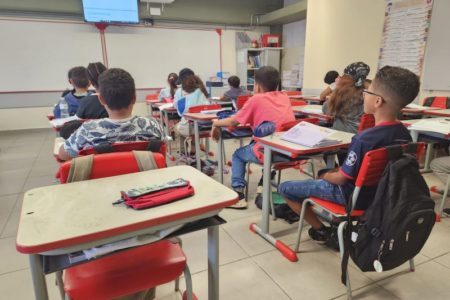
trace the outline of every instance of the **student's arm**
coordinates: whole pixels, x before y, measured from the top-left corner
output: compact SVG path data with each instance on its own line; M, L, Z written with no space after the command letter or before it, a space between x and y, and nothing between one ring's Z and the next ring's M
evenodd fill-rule
M235 116L231 116L231 117L219 120L214 120L212 124L211 134L212 138L216 141L218 141L220 132L219 126L220 127L236 126L240 123L236 120Z
M330 87L327 87L325 90L324 89L320 95L320 99L322 100L326 100L326 97L332 93L332 91Z
M62 146L61 144L58 155L59 159L65 161L70 160L73 158L65 151L64 147L64 143Z
M322 179L323 179L330 183L337 185L344 185L347 181L348 180L340 171L336 169L337 170L332 170L323 174Z

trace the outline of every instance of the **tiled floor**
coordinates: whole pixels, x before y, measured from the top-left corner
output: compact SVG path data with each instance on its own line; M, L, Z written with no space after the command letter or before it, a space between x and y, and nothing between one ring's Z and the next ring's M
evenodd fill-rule
M339 255L304 236L305 241L297 263L292 263L283 258L280 253L263 240L250 232L248 228L250 223L260 221L260 211L251 203L249 209L245 211L224 210L220 215L229 222L220 228L220 291L221 299L275 299L345 299L345 288L340 282ZM49 130L30 130L13 132L0 132L0 299L11 300L20 300L33 299L33 292L27 257L15 251L15 237L23 192L34 187L55 184L54 177L57 166L52 155L54 133ZM406 265L385 273L362 273L352 265L350 270L354 299L450 299L450 218L444 218L442 222L435 225L431 236L421 253L416 259L417 270L412 274ZM193 277L195 292L200 299L207 299L207 291L206 232L198 232L183 236L184 247ZM290 225L283 221L271 222L271 232L280 232L279 238L290 246L294 243L297 224ZM180 295L173 292L173 284L168 284L157 289L157 299L181 299ZM261 173L260 167L253 166L252 170L250 196L254 198L255 189ZM47 281L49 289L50 299L59 299L53 276L49 276ZM284 171L283 180L301 178L297 170ZM227 141L228 158L236 146L237 142ZM427 173L426 178L429 183L436 184L436 177ZM226 175L226 185L230 176Z

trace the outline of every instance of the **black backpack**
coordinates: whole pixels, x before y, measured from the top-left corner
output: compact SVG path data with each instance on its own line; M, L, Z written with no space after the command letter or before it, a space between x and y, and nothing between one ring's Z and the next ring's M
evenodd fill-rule
M399 266L417 255L423 247L429 236L434 225L436 216L434 210L435 203L430 197L428 186L419 171L419 167L415 156L410 153L416 153L417 144L409 144L405 152L400 145L387 147L388 157L388 163L379 182L373 201L357 224L353 225L350 217L344 235L344 255L342 261L342 283L346 284L347 267L349 255L355 263L363 272L372 271L387 271ZM347 215L351 208L351 202L347 208Z

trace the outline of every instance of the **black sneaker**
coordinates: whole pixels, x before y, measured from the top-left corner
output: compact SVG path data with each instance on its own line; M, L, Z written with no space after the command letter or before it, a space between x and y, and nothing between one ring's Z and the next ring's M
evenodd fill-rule
M330 228L325 226L324 225L321 229L317 230L312 227L308 230L308 233L311 238L312 239L319 242L325 242L329 239L330 233Z
M444 213L450 215L450 208L444 208L443 211Z
M338 251L340 250L339 246L337 228L339 227L335 226L331 226L333 227L329 228L329 236L327 240L325 241L325 245L329 248L334 249L332 250Z
M226 208L242 210L245 209L247 209L247 202L245 198L244 189L245 188L234 188L234 191L238 194L239 198L239 200L236 204L226 207Z

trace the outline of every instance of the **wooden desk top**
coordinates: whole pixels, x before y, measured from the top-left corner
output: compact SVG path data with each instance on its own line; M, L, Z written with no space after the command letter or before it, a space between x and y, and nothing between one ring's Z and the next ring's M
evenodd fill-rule
M325 100L320 99L320 97L319 96L311 95L297 95L293 96L289 96L289 98L297 100L315 101L319 102L324 102Z
M73 246L116 236L182 219L203 215L223 208L233 204L237 201L237 194L233 191L208 176L189 166L174 167L66 184L36 188L25 193L22 208L16 243L17 250L22 253L39 253ZM137 211L122 205L111 205L120 198L120 191L143 186L162 183L176 179L181 177L188 179L195 190L194 196L157 207Z
M337 139L342 141L337 144L324 147L316 148L309 147L286 141L281 139L281 137L285 132L280 132L276 133L271 136L260 138L254 137L254 141L255 140L261 143L272 147L275 151L278 149L289 153L292 158L302 155L317 153L348 147L354 134L340 131L337 131L329 137L332 139Z
M217 117L216 113L207 114L203 113L186 113L182 116L186 119L189 120L197 120L206 121L216 119Z
M147 99L146 100L147 105L148 104L152 104L160 102L160 100L158 99L149 99L151 100Z
M450 109L441 109L437 110L430 110L424 111L424 115L431 116L446 117L450 117Z

